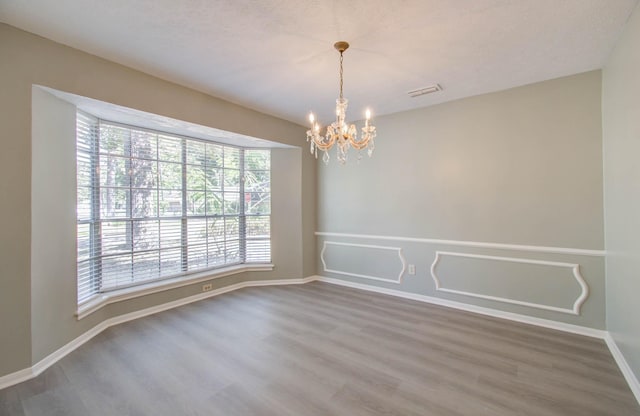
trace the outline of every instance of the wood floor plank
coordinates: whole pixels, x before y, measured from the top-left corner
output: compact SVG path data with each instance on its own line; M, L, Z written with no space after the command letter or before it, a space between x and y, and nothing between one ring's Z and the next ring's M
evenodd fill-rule
M9 388L0 390L0 415L5 415L24 416L24 412L21 399L16 388Z
M58 415L125 416L143 415L304 416L400 415L405 416L492 416L511 415L556 416L593 415L640 416L640 409L604 341L433 305L317 282L303 285L246 288L113 327L95 337L36 378L0 391L0 415L18 416Z

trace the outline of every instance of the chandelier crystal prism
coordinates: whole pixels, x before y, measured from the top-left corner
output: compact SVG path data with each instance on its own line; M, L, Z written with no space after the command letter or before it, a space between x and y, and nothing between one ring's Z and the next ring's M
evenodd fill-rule
M348 125L345 121L348 101L343 95L343 53L348 49L349 45L346 41L339 41L334 44L334 48L340 53L339 67L340 80L339 97L336 101L336 120L327 127L324 135L320 133L321 128L313 113L310 113L309 120L311 124L311 128L306 132L307 140L310 144L310 152L318 158L318 150L324 152L323 160L327 165L330 159L328 151L335 145L337 145L337 159L341 164L345 164L347 160L347 154L350 147L358 150L358 161L362 158L360 150L366 149L370 158L374 150L374 139L376 136L376 129L371 123L371 112L368 108L365 112L365 125L362 129L362 134L359 141L357 135L357 127L353 124Z

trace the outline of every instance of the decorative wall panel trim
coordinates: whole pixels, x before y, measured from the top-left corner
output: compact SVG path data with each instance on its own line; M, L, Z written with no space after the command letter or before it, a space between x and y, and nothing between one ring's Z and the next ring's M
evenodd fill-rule
M606 250L598 250L542 246L526 245L508 244L485 242L479 242L459 240L450 240L393 236L388 236L360 234L336 233L332 232L315 232L315 236L367 239L372 239L392 241L401 241L419 243L435 244L470 247L520 251L537 252L559 254L565 254L602 257L606 255Z
M375 245L371 245L325 241L320 256L320 258L323 265L323 270L327 272L356 277L385 282L400 284L402 281L402 277L406 269L406 261L402 253L402 248L398 247L392 247ZM399 257L400 263L400 270L396 279L392 279L383 277L355 273L334 269L328 269L325 257L325 253L328 245L351 247L359 247L364 248L395 251Z
M579 315L581 306L589 295L589 287L580 273L579 264L550 261L508 257L503 257L473 254L453 252L436 251L435 259L431 266L431 276L435 283L436 290L443 292L496 301L563 313L574 315ZM570 268L574 277L581 289L581 293L575 301L571 308L564 308L548 305L482 294L452 289L444 288L440 279L436 273L436 268L442 256L450 256L499 261L518 263Z

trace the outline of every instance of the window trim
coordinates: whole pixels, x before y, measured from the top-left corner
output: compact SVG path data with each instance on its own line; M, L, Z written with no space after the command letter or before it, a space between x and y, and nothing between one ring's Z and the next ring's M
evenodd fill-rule
M106 292L99 292L78 305L76 312L76 319L80 320L102 308L110 304L132 299L177 288L200 283L247 272L264 271L273 271L275 266L271 263L246 263L226 267L201 271L166 279L151 281L151 282ZM207 293L202 290L201 293Z
M140 283L113 289L96 291L89 297L77 303L76 318L80 320L107 305L164 291L247 272L262 271L274 271L272 246L270 252L270 260L266 262L247 262L245 257L243 262L211 267L192 271L183 271L177 274L160 277ZM158 134L164 134L182 139L183 147L186 139L201 142L209 142L225 147L240 149L240 172L244 172L244 152L254 150L272 150L267 148L237 145L168 132L157 129L133 125L116 121L104 119L93 115L78 108L76 112L95 119L98 126L102 123L128 129L133 129ZM262 215L246 214L242 196L244 192L244 179L241 179L239 186L240 203L238 215L231 215L239 218L239 222L246 224L246 216L268 216L271 223L272 213ZM183 148L181 163L184 171L186 165L186 153ZM239 240L247 241L246 233L241 233ZM91 157L95 156L95 151L91 151ZM271 232L268 238L271 246ZM93 200L99 202L99 196ZM187 180L183 173L183 181ZM244 225L241 230L247 230ZM76 282L78 277L76 273Z

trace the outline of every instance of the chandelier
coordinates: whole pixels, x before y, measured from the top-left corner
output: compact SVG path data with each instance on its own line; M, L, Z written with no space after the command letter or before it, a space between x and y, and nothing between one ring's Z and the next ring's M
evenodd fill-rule
M343 97L343 53L348 49L349 45L346 41L339 41L334 44L334 48L340 53L340 80L339 97L336 101L336 121L327 126L325 135L320 134L320 126L316 120L314 114L310 112L309 119L312 127L306 132L307 140L310 144L310 151L317 158L319 150L324 152L323 160L327 165L330 159L328 151L337 143L337 159L341 164L345 164L347 160L347 153L350 147L358 150L358 161L362 157L360 151L366 148L370 158L374 149L374 139L376 135L376 128L370 123L371 113L368 108L365 113L365 125L362 129L362 135L359 141L357 137L358 132L354 124L349 125L345 122L348 100Z

